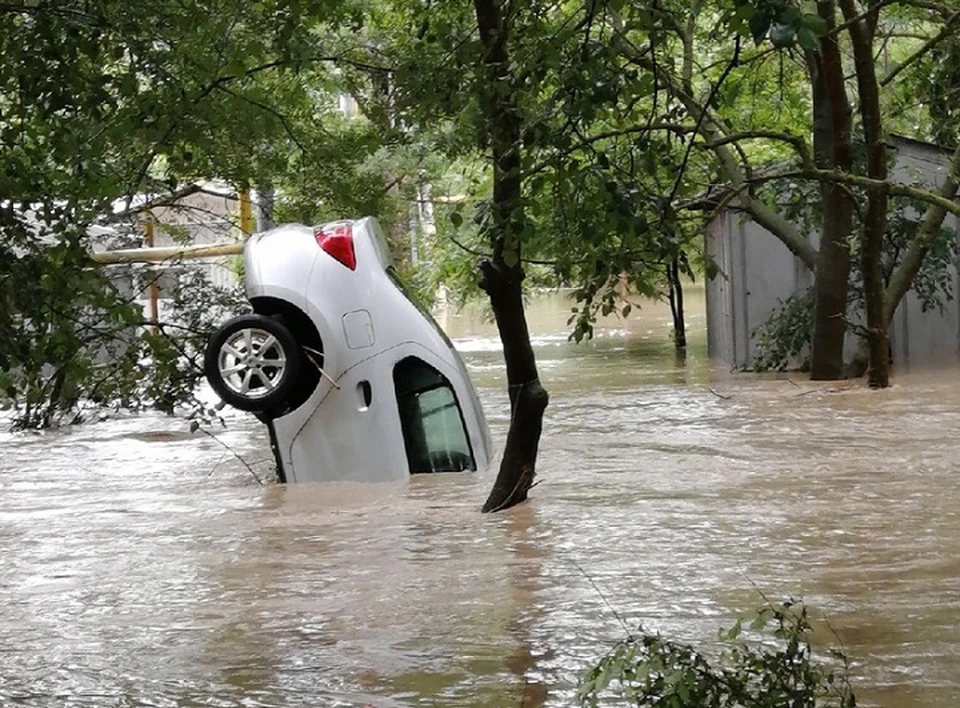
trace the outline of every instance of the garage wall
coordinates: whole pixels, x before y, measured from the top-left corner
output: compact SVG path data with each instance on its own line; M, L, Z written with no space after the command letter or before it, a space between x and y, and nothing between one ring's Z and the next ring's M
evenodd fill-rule
M737 368L749 367L756 350L754 331L766 322L781 301L812 285L812 275L800 259L794 256L782 243L763 228L729 208L708 226L706 249L721 270L721 274L706 283L708 350L711 357Z
M914 291L909 291L896 311L891 326L891 345L895 362L910 359L917 361L953 355L960 351L960 309L956 296L960 287L960 277L955 264L949 271L954 290L954 299L944 304L943 311L935 310L923 312L921 302ZM946 175L949 155L934 146L916 141L900 138L895 143L897 158L892 175L898 182L923 184L933 187L940 184ZM944 227L959 231L957 218L949 215L944 223Z
M723 273L706 284L708 348L711 357L732 367L749 367L756 349L754 331L767 320L780 301L813 285L813 274L775 237L757 224L746 219L733 209L726 209L707 226L706 249ZM895 361L914 360L955 355L960 351L960 307L957 296L945 305L942 313L936 310L924 313L917 295L911 289L896 312L891 328L891 343ZM943 180L950 155L929 144L893 136L890 142L897 158L891 176L901 183L935 186ZM949 269L955 295L960 292L960 275L955 265ZM856 346L856 337L848 336L846 352L850 357ZM959 231L957 218L950 216L944 225ZM819 234L811 234L811 240L815 245L819 240Z

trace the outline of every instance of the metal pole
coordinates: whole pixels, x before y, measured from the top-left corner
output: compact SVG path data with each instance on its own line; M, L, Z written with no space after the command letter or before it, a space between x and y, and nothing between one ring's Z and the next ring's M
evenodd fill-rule
M90 254L91 259L98 264L112 264L161 262L174 259L185 259L239 255L243 253L244 242L231 242L233 243L213 244L198 246L179 246L117 250L113 251L106 251Z
M239 192L239 205L240 227L244 238L247 238L254 233L255 227L250 196L250 189L244 186Z
M159 321L159 310L158 306L159 294L157 283L159 276L159 272L155 270L151 272L148 289L149 307L149 317L153 325L152 329L155 335L157 332L157 324ZM151 249L155 246L155 226L152 218L148 215L145 224L145 236L146 246Z

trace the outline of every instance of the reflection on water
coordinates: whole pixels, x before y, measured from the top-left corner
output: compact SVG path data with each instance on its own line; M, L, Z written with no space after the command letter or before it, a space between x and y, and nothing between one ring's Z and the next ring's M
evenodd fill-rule
M702 306L694 290L690 351L678 362L668 339L669 313L663 306L647 306L637 318L604 323L591 343L571 345L563 332L569 307L560 297L541 299L530 310L543 379L551 393L537 487L530 504L490 517L477 513L493 474L420 476L404 484L261 486L215 440L183 434L183 422L157 416L109 422L57 433L0 437L0 705L61 706L511 706L568 705L578 673L624 632L612 612L683 639L710 642L736 611L755 605L754 584L774 598L800 594L833 625L856 661L861 695L869 706L944 706L960 702L960 558L954 552L960 526L960 492L954 480L960 396L956 371L910 372L887 392L868 392L855 385L814 385L798 378L737 376L711 368L705 357ZM497 439L503 440L507 410L494 327L468 315L450 316L445 320L477 380ZM219 438L257 466L270 458L260 426L239 416Z

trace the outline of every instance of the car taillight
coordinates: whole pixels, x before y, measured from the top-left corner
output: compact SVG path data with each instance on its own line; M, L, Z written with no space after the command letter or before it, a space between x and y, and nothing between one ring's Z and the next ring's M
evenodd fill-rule
M351 270L356 270L356 257L351 224L337 224L328 226L322 226L314 228L314 234L316 242L326 253Z

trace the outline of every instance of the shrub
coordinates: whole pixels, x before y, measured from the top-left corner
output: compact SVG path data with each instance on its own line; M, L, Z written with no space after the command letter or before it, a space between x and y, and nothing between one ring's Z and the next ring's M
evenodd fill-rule
M577 697L581 706L598 707L608 698L619 703L662 708L854 708L856 700L848 678L849 660L841 650L830 649L830 662L815 661L810 641L811 627L805 605L801 602L788 601L776 606L769 604L758 611L741 618L728 630L721 631L722 648L715 657L709 657L691 646L671 641L657 634L642 633L621 641L582 676ZM756 634L753 640L745 639L742 633L745 627Z

